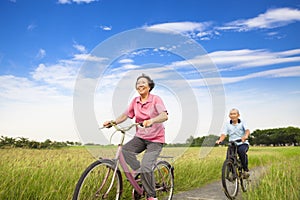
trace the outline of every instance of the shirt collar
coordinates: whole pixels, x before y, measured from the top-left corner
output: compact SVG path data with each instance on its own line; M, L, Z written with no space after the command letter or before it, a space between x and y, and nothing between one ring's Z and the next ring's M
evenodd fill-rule
M150 92L147 100L147 101L143 104L148 103L153 101L153 96ZM136 100L137 103L141 103L140 99L140 95Z
M242 122L240 121L242 120L238 119L238 124ZM230 122L231 125L233 123L231 119Z

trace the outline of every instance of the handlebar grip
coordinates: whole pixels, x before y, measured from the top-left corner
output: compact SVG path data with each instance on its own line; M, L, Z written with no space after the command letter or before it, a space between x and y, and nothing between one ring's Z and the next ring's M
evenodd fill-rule
M112 121L109 122L109 124L103 126L103 128L110 128L114 125L116 125L116 122L112 120Z

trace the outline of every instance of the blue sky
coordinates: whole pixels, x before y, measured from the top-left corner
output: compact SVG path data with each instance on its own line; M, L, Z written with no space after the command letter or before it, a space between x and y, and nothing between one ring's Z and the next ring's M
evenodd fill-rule
M140 29L158 31L165 29L179 33L198 43L205 51L218 70L224 91L225 114L221 112L221 118L227 121L227 113L232 106L240 109L242 118L246 120L251 130L291 126L300 127L300 46L300 2L291 0L283 1L202 1L194 0L182 1L158 0L144 1L74 0L29 0L25 1L15 0L2 0L0 4L0 135L16 137L20 136L38 140L52 139L78 141L82 136L74 119L73 95L76 79L82 66L97 48L99 44L129 30ZM174 83L166 81L177 75L168 76L162 70L176 65L180 76L189 71L186 64L181 64L177 57L169 55L163 48L158 51L138 51L120 58L105 73L95 94L95 116L98 122L115 117L116 113L110 109L115 93L119 91L121 78L132 71L140 72L144 70L156 80L167 85ZM198 123L197 132L188 134L197 135L204 135L211 132L212 119L214 104L211 99L212 92L203 85L203 80L184 76L196 93L198 105ZM167 130L172 134L179 135L178 121L183 121L180 111L186 108L181 101L179 91L175 84L164 89L162 84L154 91L164 97L169 110L174 111L166 125ZM154 62L158 66L144 66ZM167 138L169 142L174 140L175 136ZM131 88L134 81L129 83Z

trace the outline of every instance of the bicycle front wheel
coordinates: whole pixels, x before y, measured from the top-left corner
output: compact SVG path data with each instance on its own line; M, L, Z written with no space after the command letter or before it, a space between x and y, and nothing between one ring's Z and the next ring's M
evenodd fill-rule
M238 193L239 181L236 170L233 163L229 160L225 160L225 161L222 168L222 183L225 195L230 199L234 199L237 195Z
M173 195L174 187L174 174L173 172L174 168L166 161L158 161L155 167L154 168L155 186L156 190L156 195L158 199L164 199L171 200Z
M100 199L119 200L122 192L122 180L121 173L118 168L115 172L115 163L111 160L106 159L102 159L96 161L89 166L83 173L80 178L76 186L73 196L73 200L81 200Z

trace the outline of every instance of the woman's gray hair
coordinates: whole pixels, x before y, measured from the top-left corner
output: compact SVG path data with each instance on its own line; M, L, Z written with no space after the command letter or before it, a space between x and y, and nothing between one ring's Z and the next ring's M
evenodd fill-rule
M153 80L148 76L143 73L143 74L138 77L136 81L136 85L134 86L137 86L137 83L140 78L144 78L147 79L148 83L148 84L150 88L149 92L154 88L155 84Z
M232 111L236 111L237 113L238 114L239 114L239 110L235 108L233 108L229 111L231 112Z

